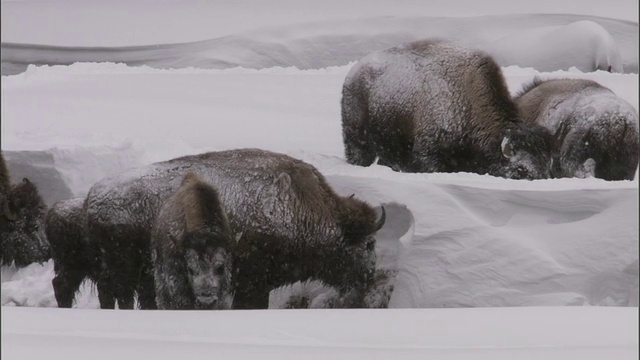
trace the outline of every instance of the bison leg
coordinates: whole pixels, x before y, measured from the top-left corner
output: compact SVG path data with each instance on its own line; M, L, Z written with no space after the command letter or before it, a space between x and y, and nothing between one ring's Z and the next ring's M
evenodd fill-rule
M140 309L144 309L153 310L158 308L156 301L155 286L153 273L152 266L149 262L142 271L138 286L138 300Z
M361 166L369 166L375 161L376 153L368 133L370 131L367 106L364 102L348 92L344 93L342 101L342 116L343 138L345 149L345 156L348 163Z
M75 274L70 274L60 273L52 280L52 284L54 289L55 297L59 308L71 308L75 297L75 294L79 288L80 285L84 279L84 276L79 275Z
M134 297L135 289L131 287L127 286L120 286L117 290L115 296L117 300L119 310L120 309L125 309L130 310L134 309Z
M109 283L105 281L98 281L97 283L98 295L101 309L115 309L115 299L114 294Z
M239 285L236 289L236 292L234 296L233 305L233 309L267 309L269 302L269 290L261 287L257 288L254 286L243 286Z

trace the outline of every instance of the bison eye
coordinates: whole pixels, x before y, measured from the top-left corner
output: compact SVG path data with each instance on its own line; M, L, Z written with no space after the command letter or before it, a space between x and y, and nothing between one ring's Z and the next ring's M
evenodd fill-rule
M192 276L195 275L196 271L193 269L188 267L187 269L190 276L191 274Z
M215 268L215 274L218 275L223 275L225 270L224 267L225 266L220 265Z

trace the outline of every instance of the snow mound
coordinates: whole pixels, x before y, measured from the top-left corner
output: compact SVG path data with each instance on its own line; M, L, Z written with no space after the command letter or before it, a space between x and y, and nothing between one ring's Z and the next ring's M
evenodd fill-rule
M77 62L119 62L134 66L146 65L158 68L183 68L226 69L240 66L245 68L294 67L301 69L313 69L344 65L358 60L373 51L424 38L438 37L456 41L462 45L486 50L497 55L501 65L531 66L544 71L566 69L575 66L586 71L604 68L608 60L618 71L638 72L638 23L590 16L541 14L529 15L499 15L462 18L420 17L369 17L345 20L332 20L303 23L291 23L235 33L202 41L171 44L165 43L128 47L84 47L2 43L2 75L22 73L29 64L67 65ZM534 42L536 47L526 47L529 43L519 38Z
M614 39L605 28L595 22L584 20L561 26L549 26L530 29L514 33L489 44L487 50L501 66L516 65L522 67L532 67L540 71L568 70L572 66L584 72L602 70L619 73L623 72L622 56Z

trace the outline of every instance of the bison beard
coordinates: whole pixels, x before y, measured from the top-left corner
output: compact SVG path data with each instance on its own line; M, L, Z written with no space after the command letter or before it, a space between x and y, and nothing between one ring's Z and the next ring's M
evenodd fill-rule
M54 267L55 276L52 282L57 303L59 308L71 308L76 294L82 282L87 278L96 283L100 269L99 255L94 248L89 247L85 227L85 211L83 207L83 200L79 198L57 202L47 213L45 224L45 232L50 244Z
M342 96L342 115L343 137L347 161L354 165L370 166L378 156L380 164L390 166L396 171L417 172L471 172L517 179L545 178L549 176L550 136L544 127L522 123L519 118L516 106L512 101L500 69L493 59L483 52L459 48L442 41L427 40L407 44L376 52L362 59L351 69L344 82Z
M556 79L544 81L536 79L526 86L514 97L523 118L527 122L544 126L554 134L554 157L552 172L552 177L582 177L593 176L607 180L633 180L638 165L640 149L638 114L632 106L605 87L591 80L575 79Z
M160 210L152 231L151 250L153 262L157 305L159 309L230 309L233 290L231 281L232 267L232 253L234 245L227 217L221 205L217 191L193 173L187 173L179 189L165 201Z
M227 213L232 233L242 234L233 253L234 308L268 308L269 290L298 281L318 280L345 293L354 293L352 306L361 306L362 292L372 281L375 267L374 234L384 223L384 219L377 220L375 209L360 200L338 196L330 187L322 175L311 165L285 155L256 149L243 149L188 156L154 164L146 168L134 170L114 178L104 180L92 186L87 198L87 220L90 243L100 249L104 267L98 283L101 308L114 308L116 298L120 308L132 308L133 295L137 290L142 308L155 308L155 298L150 249L151 228L164 201L179 188L181 180L186 173L193 172L217 189L223 206Z

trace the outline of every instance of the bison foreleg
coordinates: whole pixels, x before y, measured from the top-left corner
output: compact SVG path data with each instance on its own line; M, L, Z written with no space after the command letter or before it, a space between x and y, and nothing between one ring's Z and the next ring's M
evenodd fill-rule
M101 309L115 309L115 298L110 284L103 280L97 282L98 295Z
M56 300L59 308L71 308L77 291L79 287L84 279L84 276L76 274L61 272L52 281Z

